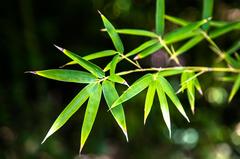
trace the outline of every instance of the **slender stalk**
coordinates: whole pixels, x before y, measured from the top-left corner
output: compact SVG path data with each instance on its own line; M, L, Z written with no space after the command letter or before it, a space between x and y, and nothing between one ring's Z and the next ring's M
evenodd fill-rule
M194 66L189 66L185 67L175 67L159 68L148 68L138 69L126 71L120 72L116 74L121 76L133 73L142 72L157 72L171 70L186 70L198 72L200 71L201 72L227 72L236 73L240 73L240 69L227 68L215 67L210 67Z

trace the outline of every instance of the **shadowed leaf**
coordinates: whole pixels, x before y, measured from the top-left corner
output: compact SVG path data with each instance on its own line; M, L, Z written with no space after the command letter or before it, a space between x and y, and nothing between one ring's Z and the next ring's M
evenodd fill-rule
M230 94L229 99L229 103L231 101L239 89L240 87L240 75L238 75L235 81Z
M165 13L165 0L157 0L156 3L156 9L155 22L156 32L157 34L162 36L164 33L165 21L164 17Z
M145 101L144 112L144 123L145 125L148 116L151 110L154 98L156 88L155 83L154 81L150 83L148 89Z

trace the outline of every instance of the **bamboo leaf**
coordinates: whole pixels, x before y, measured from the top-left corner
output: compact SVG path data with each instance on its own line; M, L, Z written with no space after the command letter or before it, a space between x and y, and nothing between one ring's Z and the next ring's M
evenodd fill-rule
M197 34L200 34L197 32L193 32L196 30L201 26L209 21L207 20L209 19L203 19L203 20L191 23L187 25L177 29L169 33L164 36L164 40L167 44L175 42L188 38Z
M117 63L119 62L120 58L120 56L119 55L115 55L113 58L113 59L111 63L110 71L110 75L114 75L116 70Z
M76 62L81 66L90 72L94 75L99 78L101 78L105 77L105 74L101 68L94 64L89 61L86 60L76 54L75 54L72 52L65 49L59 47L55 45L55 47L61 51L67 56Z
M154 98L156 88L155 83L154 81L150 83L148 89L145 101L144 112L144 123L145 125L148 116L151 110Z
M152 39L154 40L150 40L146 42L145 42L133 50L126 54L127 57L134 55L152 46L157 43L158 43L158 40L156 39Z
M240 40L236 42L233 44L234 45L230 47L226 52L226 54L230 55L234 53L240 49Z
M166 124L169 131L169 135L171 138L171 125L170 116L168 104L167 99L165 93L163 89L163 87L164 87L166 86L162 85L160 81L156 81L157 92L160 104L160 107L162 112L163 118Z
M194 83L195 88L196 88L199 93L199 94L203 95L203 94L200 83L199 82L198 78L195 78Z
M228 24L227 24L222 27L218 28L214 30L209 33L209 37L214 38L216 38L231 31L236 29L240 29L240 22L233 22Z
M114 118L118 124L119 126L122 130L125 136L127 141L128 141L127 129L125 115L123 107L121 104L116 107L112 109L110 109L113 102L119 98L119 96L113 83L107 80L104 80L102 84L103 89L103 93L107 104Z
M159 36L155 33L150 31L137 29L117 29L116 32L120 34L134 35L139 36L144 36L154 38L158 37ZM105 31L104 29L103 31Z
M45 142L48 137L49 137L64 125L68 120L82 105L88 98L92 90L95 85L95 83L93 83L88 85L79 92L76 96L66 107L57 118L51 127L46 136L42 142L43 143Z
M116 30L112 24L110 22L104 15L99 12L100 14L105 27L110 37L111 38L114 45L116 49L119 53L123 53L124 52L124 48L121 40L117 32L116 31Z
M183 26L185 26L189 24L190 22L187 21L183 19L176 17L168 15L165 15L165 19L166 19L171 22L178 25Z
M214 4L214 0L204 0L203 3L203 8L202 19L204 19L212 17L213 8ZM207 23L203 25L202 28L204 30L208 30L209 28L209 23Z
M84 117L84 119L81 132L80 150L81 153L83 147L84 146L87 139L90 133L96 117L100 102L101 98L102 89L100 84L98 82L92 89L92 93L91 91L87 106Z
M28 72L31 73L47 78L59 81L67 82L80 83L92 83L97 81L97 78L89 73L81 71L72 70L60 69L52 69L48 70L36 71L32 71Z
M230 94L229 99L229 103L231 101L239 89L240 87L240 75L238 75L236 80L235 81Z
M163 77L159 75L158 74L158 79L160 82L163 90L171 100L174 104L180 113L185 117L188 122L189 122L189 120L181 103L176 95L176 94L174 90L168 81Z
M195 79L192 80L188 82L187 82L186 86L187 84L187 92L188 98L193 115L195 111L195 90L194 83ZM189 75L189 78L193 77L195 74L193 72L189 72L188 77Z
M148 87L148 86L152 80L152 76L151 74L147 74L145 75L132 84L120 97L115 101L111 107L111 109L124 102L130 99L135 96L142 91L147 87Z
M185 70L181 68L179 69L178 67L177 69L167 70L160 71L158 74L165 77L170 76L181 74L181 73Z
M108 79L109 80L113 82L120 83L118 84L123 84L129 86L125 79L124 80L121 76L114 74L112 75L110 75Z
M165 21L164 17L165 13L165 0L157 0L156 3L156 14L155 18L156 32L157 34L162 36L164 33Z
M144 58L147 56L148 56L154 53L163 47L160 43L157 43L152 46L144 50L136 56L135 55L134 60L136 60Z

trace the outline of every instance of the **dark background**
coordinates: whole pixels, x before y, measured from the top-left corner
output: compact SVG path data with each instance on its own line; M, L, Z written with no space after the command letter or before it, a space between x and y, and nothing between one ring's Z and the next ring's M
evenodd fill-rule
M77 158L80 138L80 133L84 112L83 107L58 131L42 145L40 144L50 126L58 115L83 86L81 85L53 81L23 73L29 70L39 70L57 68L70 60L52 46L56 44L75 52L82 56L94 52L113 48L111 41L108 36L100 31L103 26L97 10L101 11L117 28L134 28L154 30L155 0L50 0L24 0L10 1L1 1L0 8L0 52L1 57L0 68L0 159L28 159ZM83 151L83 158L112 159L112 158L145 159L167 158L172 159L240 159L240 123L239 92L231 103L227 103L228 94L232 84L215 81L215 73L201 76L200 80L205 96L197 96L196 105L196 114L192 117L186 95L179 95L192 122L188 124L171 104L171 112L173 135L170 140L159 107L156 100L146 126L143 125L143 111L145 92L124 104L130 141L125 143L124 136L109 112L104 101L102 103L95 124ZM166 2L166 14L182 17L191 20L201 19L202 0L170 0ZM186 65L200 65L213 66L216 55L210 51L206 42L202 43L181 57ZM240 0L221 0L215 2L214 19L231 21L240 19ZM227 49L234 41L239 40L240 31L234 31L216 40L222 49ZM129 51L148 39L139 37L121 36L125 45L126 50ZM150 57L140 62L144 66L155 66ZM103 68L110 59L93 61ZM127 77L130 84L139 76L135 74ZM175 25L167 22L166 31L173 29ZM173 85L178 86L178 78L170 78ZM130 68L131 66L124 64L122 68ZM126 88L119 87L121 91Z

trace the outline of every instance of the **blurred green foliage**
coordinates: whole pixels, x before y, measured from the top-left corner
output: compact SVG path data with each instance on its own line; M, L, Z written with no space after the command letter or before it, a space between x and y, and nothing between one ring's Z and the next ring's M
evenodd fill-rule
M83 121L84 110L78 111L65 126L43 145L39 145L47 130L57 116L65 106L77 93L82 88L76 88L74 84L67 84L28 76L22 73L27 70L49 68L54 68L69 61L51 45L55 43L71 48L85 55L96 50L101 50L112 47L111 40L103 33L99 31L102 27L102 22L96 10L99 10L106 15L120 28L125 27L148 29L154 28L154 22L155 0L101 0L77 1L73 0L63 1L46 1L20 0L18 1L3 1L0 7L2 13L0 20L1 75L0 92L0 158L13 159L23 158L28 159L77 158L78 142L80 134L80 125ZM143 127L143 109L145 93L138 95L135 99L128 102L128 107L125 106L130 142L126 143L117 125L113 120L110 113L101 108L106 106L105 102L101 104L99 113L95 124L84 153L83 158L101 158L156 159L162 157L172 159L235 159L240 158L240 114L238 93L229 106L227 102L227 93L231 88L231 84L227 85L214 79L218 78L219 74L213 74L200 77L206 96L196 99L196 113L191 119L191 123L187 124L174 109L171 111L173 124L172 139L169 139L167 130L157 105L152 106L154 110L148 120L148 124ZM171 0L166 2L166 13L192 20L200 19L202 0L184 0L180 2L176 0ZM225 20L240 20L240 4L238 0L231 1L227 0L216 1L214 18ZM215 54L209 54L209 50L204 43L191 50L195 54L189 54L182 60L189 65L206 65L210 66L217 65L210 60L215 58ZM239 32L233 32L226 36L220 38L215 41L223 48L229 48L233 42L239 38ZM146 39L133 37L127 38L123 35L123 40L128 51ZM151 65L151 56L140 63L147 66ZM167 23L167 31L177 26ZM184 104L188 104L187 98L183 96L181 100ZM102 60L99 64L103 66L109 61ZM173 78L171 82L180 85ZM133 82L137 77L131 76Z

